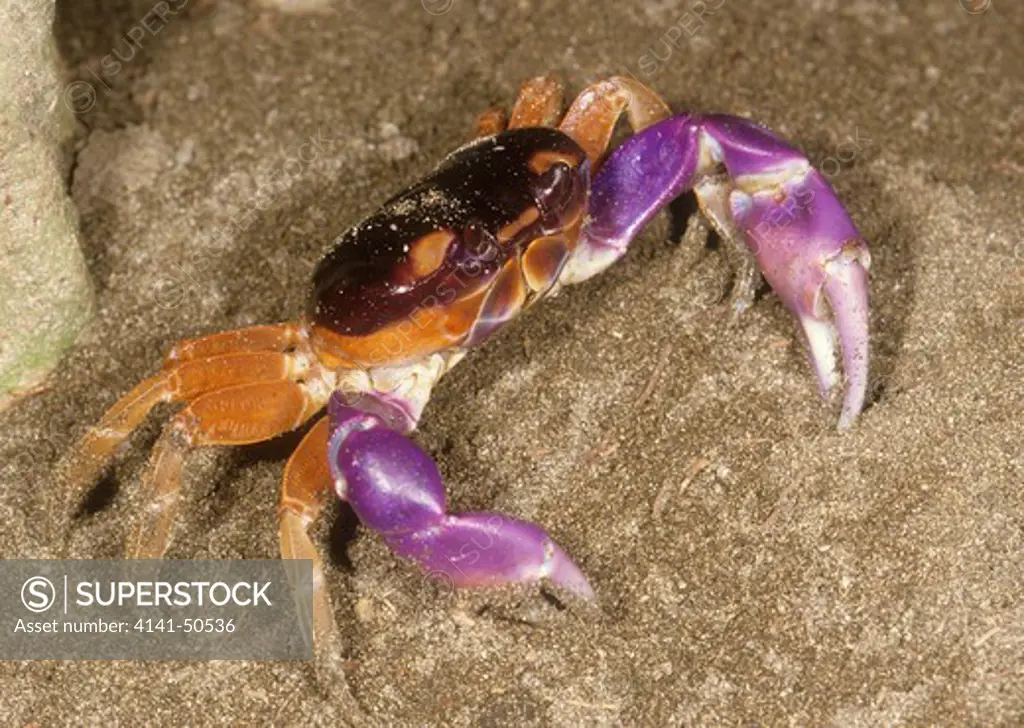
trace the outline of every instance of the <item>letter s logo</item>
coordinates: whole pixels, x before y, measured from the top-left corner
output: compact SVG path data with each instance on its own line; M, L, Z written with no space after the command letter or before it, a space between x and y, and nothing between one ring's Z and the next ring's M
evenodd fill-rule
M56 597L56 591L52 583L43 576L34 576L25 581L21 590L21 598L25 607L35 613L46 612L53 604Z

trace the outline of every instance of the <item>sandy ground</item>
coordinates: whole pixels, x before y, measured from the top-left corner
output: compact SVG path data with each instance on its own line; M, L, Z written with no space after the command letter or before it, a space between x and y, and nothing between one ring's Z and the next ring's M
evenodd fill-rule
M1024 257L1020 195L1024 156L1024 10L1010 2L914 2L730 0L695 24L689 2L335 2L321 15L283 15L229 0L191 2L114 73L104 57L131 52L121 36L151 10L150 1L64 2L57 29L70 78L93 84L96 102L84 113L71 186L98 295L99 315L43 392L4 413L0 433L0 554L7 558L49 555L38 526L53 464L76 436L183 336L297 317L311 269L335 236L464 140L477 110L510 101L523 78L552 71L575 89L613 72L632 71L679 107L752 115L794 140L827 172L872 247L872 404L849 434L835 432L836 410L821 404L791 318L770 293L733 326L722 303L730 282L726 258L702 246L702 229L658 219L621 265L533 310L459 367L437 390L417 438L440 462L455 510L490 508L543 523L582 565L600 594L600 609L553 604L534 593L449 594L397 560L344 509L333 510L318 537L331 553L330 584L357 698L379 723L472 725L803 724L1020 724L1024 717L1024 498L1022 494ZM8 723L340 723L346 716L322 697L304 663L121 663L0 664L0 712ZM260 558L274 555L276 488L295 435L264 446L197 453L188 463L186 515L170 555L175 558ZM78 557L116 557L129 520L129 501L166 409L142 428L75 528L71 550ZM218 240L213 232L240 216L255 193L263 207L246 230ZM274 193L258 192L283 175L290 181Z

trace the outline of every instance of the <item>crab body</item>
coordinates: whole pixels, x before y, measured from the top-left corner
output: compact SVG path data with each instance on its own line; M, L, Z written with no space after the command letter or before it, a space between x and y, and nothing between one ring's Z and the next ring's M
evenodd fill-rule
M587 598L594 594L582 572L544 530L534 524L494 513L448 513L440 474L430 456L408 436L415 429L435 383L467 353L529 306L560 287L589 279L619 259L646 223L674 198L691 189L709 222L744 256L732 302L736 314L751 305L761 272L802 327L823 396L845 389L840 428L850 427L863 406L867 377L867 247L829 185L798 150L758 124L732 116L673 115L657 95L632 79L614 78L586 88L562 116L560 85L547 77L525 83L509 121L496 110L478 117L476 140L452 153L440 166L344 234L315 271L308 315L297 323L249 328L182 342L170 351L162 372L133 388L86 434L63 464L64 499L55 510L65 531L68 513L113 453L156 403L184 403L157 443L141 487L147 506L127 541L128 557L160 558L170 543L178 504L184 455L193 446L256 443L301 426L326 409L307 432L285 469L279 512L280 551L284 559L311 559L314 569L313 637L324 669L341 682L339 638L311 531L330 492L348 502L366 527L380 534L393 551L457 587L546 580ZM609 155L611 132L624 113L636 133Z
M480 343L553 286L577 238L589 186L589 163L583 150L567 135L552 128L522 128L483 138L456 151L430 175L383 205L377 212L345 233L315 271L311 327L313 345L320 359L345 366L372 367L407 363L434 353L468 348Z

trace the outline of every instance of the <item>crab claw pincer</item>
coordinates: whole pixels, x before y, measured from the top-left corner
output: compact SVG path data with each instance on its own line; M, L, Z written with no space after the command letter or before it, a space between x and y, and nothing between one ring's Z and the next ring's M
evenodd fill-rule
M820 172L807 165L803 171L780 182L777 187L758 190L751 193L736 188L729 196L730 215L735 225L742 231L763 275L786 306L798 319L806 337L812 365L817 376L822 396L827 398L841 387L844 373L846 382L839 428L847 429L863 408L867 386L868 366L868 273L870 254L849 216ZM842 372L837 367L837 344L841 348Z
M583 598L593 598L594 594L584 575L563 550L539 527L534 524L493 513L470 513L448 516L434 526L413 533L385 536L385 540L396 553L417 563L426 573L458 588L498 585L505 583L538 581L544 579Z
M329 407L332 431L327 455L338 495L349 503L365 527L378 532L395 553L416 563L428 575L459 588L546 580L586 599L595 595L581 571L544 530L532 523L493 513L447 514L444 487L437 466L425 451L401 433L387 426L382 418L345 405L336 393Z
M822 394L827 397L841 388L845 374L846 388L839 427L846 430L863 409L868 377L868 293L867 270L871 261L867 246L824 176L812 166L804 155L776 134L749 120L732 116L682 114L650 126L625 141L603 163L594 180L580 245L569 267L570 281L587 279L625 253L627 245L658 211L687 189L694 189L702 210L723 237L751 254L762 274L803 327ZM842 371L837 366L837 351L841 345Z

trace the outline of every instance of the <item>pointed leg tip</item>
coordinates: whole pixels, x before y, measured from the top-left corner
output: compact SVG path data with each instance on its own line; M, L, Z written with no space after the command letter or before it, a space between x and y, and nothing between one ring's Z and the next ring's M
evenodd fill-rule
M556 545L552 544L553 551L551 565L548 577L552 583L584 599L591 600L596 598L595 592L582 572L561 548Z

